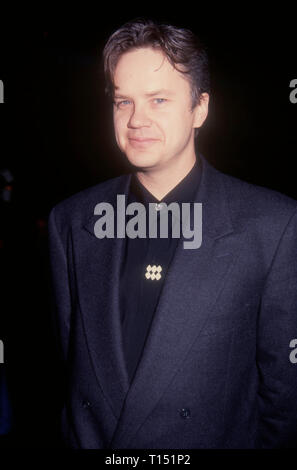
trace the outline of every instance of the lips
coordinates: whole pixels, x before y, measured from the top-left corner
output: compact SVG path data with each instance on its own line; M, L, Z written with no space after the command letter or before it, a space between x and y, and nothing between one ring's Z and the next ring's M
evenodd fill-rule
M131 146L133 147L140 148L145 148L159 141L160 140L152 138L144 137L130 137L129 139L128 137Z
M130 141L143 142L157 141L157 139L146 137L129 137L129 139Z

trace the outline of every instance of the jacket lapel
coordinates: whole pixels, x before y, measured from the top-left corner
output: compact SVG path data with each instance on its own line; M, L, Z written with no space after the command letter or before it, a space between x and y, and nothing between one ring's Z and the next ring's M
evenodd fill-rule
M161 297L156 310L144 351L133 381L128 392L117 428L110 444L110 448L126 448L132 440L134 435L153 409L185 359L188 351L205 326L219 294L223 287L228 272L236 258L242 242L242 234L236 234L233 229L227 204L225 190L221 175L202 158L202 174L198 193L196 197L196 202L202 202L202 215L203 223L201 247L197 250L183 249L183 238L180 239L171 265L166 277Z
M115 417L119 418L124 399L129 385L122 344L119 302L119 284L120 269L124 248L124 239L116 239L116 231L114 239L97 239L94 233L94 226L99 217L92 215L82 227L80 242L76 251L77 255L75 260L77 277L78 295L86 337L93 367L100 387L109 403ZM119 183L110 195L105 192L97 195L97 199L90 211L94 212L95 205L99 202L110 202L116 211L117 194L123 194L127 196L130 182L130 175L119 178Z

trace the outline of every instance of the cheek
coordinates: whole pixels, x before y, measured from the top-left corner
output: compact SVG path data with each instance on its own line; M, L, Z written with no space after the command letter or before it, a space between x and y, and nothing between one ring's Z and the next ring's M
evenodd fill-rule
M114 125L114 128L117 134L119 132L122 126L122 124L121 119L117 116L114 115L113 121Z
M175 112L164 112L155 117L155 123L163 133L166 136L173 136L178 128L179 119Z
M114 120L114 125L115 135L118 143L124 139L125 137L125 133L127 128L126 121L123 116L119 117L120 116L114 116L113 122Z
M160 124L167 139L166 139L169 144L178 142L184 138L185 138L188 132L188 128L192 126L189 120L189 115L181 111L180 112L168 113L162 120Z

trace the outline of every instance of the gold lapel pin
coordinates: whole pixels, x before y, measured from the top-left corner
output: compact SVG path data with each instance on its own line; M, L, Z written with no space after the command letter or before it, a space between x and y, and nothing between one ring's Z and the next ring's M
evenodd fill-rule
M153 266L149 265L146 267L146 271L145 275L146 279L155 280L160 280L161 278L161 274L162 268L159 264L158 266L154 265Z

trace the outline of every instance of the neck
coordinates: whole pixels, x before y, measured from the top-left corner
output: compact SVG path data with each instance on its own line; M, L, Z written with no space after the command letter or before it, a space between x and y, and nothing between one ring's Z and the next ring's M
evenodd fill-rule
M179 159L159 168L153 168L142 171L140 170L135 173L141 183L156 199L161 200L191 171L196 161L196 156L194 151L187 159Z

